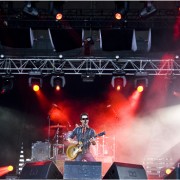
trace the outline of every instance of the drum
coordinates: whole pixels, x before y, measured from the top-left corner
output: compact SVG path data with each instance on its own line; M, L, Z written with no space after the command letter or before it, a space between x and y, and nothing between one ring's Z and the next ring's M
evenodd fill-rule
M54 144L53 147L53 157L56 158L58 158L56 157L60 154L64 154L64 144Z
M49 142L45 142L37 141L37 142L32 144L32 149L31 158L33 161L37 161L48 160L50 157L51 146Z

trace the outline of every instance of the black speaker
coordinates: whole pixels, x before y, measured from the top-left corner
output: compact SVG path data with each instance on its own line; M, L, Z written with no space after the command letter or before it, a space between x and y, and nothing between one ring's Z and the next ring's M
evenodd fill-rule
M102 42L102 49L105 51L116 51L127 50L131 50L132 44L133 30L127 29L110 29L112 30L107 29L103 29L101 30Z
M145 171L142 165L131 164L116 162L114 162L106 173L104 177L102 178L105 179L147 179L147 176Z
M101 175L102 173L101 162L81 162L69 161L65 161L64 168L64 179L98 179L102 179Z
M178 167L176 167L170 174L163 178L166 179L180 179L180 168Z
M22 171L20 175L20 179L63 179L63 176L56 166L52 161L38 161L36 162L30 162L26 163L22 170Z

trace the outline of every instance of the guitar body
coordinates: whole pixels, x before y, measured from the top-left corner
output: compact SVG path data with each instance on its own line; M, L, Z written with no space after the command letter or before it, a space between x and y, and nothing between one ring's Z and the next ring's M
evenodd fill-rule
M72 144L74 145L69 145L66 151L66 153L67 157L71 160L73 160L77 157L78 153L82 151L82 148L78 145L80 144Z
M79 144L73 144L69 145L66 151L66 153L67 157L71 160L73 160L77 157L78 153L82 151L82 149L85 144L84 142L84 144L81 142L77 143ZM94 136L94 138L105 135L105 132L102 132ZM86 142L87 143L89 140Z

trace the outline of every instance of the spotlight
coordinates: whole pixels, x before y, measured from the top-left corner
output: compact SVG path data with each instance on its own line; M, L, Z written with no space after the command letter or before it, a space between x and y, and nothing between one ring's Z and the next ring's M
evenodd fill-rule
M175 59L179 59L179 55L175 55Z
M62 13L57 13L56 16L56 20L58 20L58 21L62 19L63 17Z
M148 87L148 79L146 78L137 78L136 80L135 78L134 84L135 82L135 87L138 92L143 92L144 90L144 88Z
M126 86L126 80L125 76L113 76L111 82L113 88L114 88L118 91L122 90L122 88Z
M35 91L37 91L35 92L39 91L40 88L42 88L42 82L43 84L42 78L38 77L29 77L29 78L28 82L30 87Z
M61 88L65 86L65 77L63 76L52 76L50 82L50 83L53 88L55 88L56 91L60 91Z
M117 61L120 57L118 56L120 55L117 55L115 57Z
M85 73L81 75L82 81L85 82L94 82L95 76L95 74L91 73Z
M14 76L2 76L2 83L1 94L3 94L9 91L13 88L13 80Z
M56 2L51 2L50 5L50 12L51 12L53 16L55 16L57 21L62 20L63 16L63 7L64 1L60 1Z
M35 2L28 1L27 3L26 1L24 8L23 7L23 12L29 15L34 16L34 17L39 15L38 11L37 10L35 7Z
M63 55L61 53L59 56L59 59L62 59L63 57Z
M118 1L115 1L116 10L114 14L115 19L120 20L124 19L126 17L129 7L129 2L125 1L120 1L122 2Z
M0 57L2 59L5 57L4 54L1 54Z
M141 17L146 17L150 15L156 11L156 9L152 2L150 1L146 1L148 2L144 2L146 3L144 9L143 8L139 15Z

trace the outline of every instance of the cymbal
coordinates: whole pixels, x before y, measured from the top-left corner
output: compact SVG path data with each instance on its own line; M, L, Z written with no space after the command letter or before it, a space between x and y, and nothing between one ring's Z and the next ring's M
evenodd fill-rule
M66 126L60 125L54 125L50 126L50 128L66 128Z

